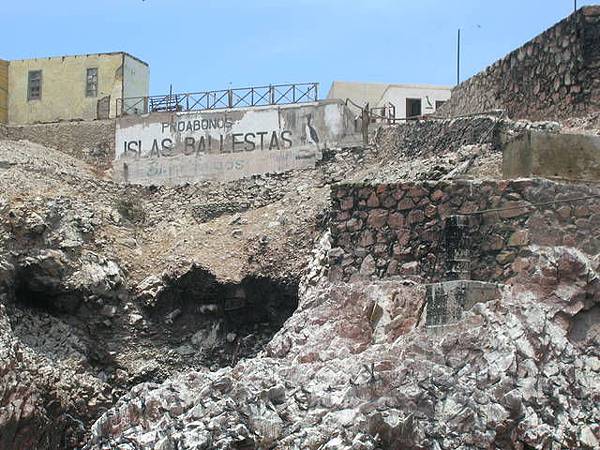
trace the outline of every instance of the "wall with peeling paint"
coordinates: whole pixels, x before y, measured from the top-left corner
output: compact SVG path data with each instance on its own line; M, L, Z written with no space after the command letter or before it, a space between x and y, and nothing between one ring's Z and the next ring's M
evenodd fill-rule
M141 116L124 116L117 121L114 172L117 179L140 184L178 184L207 179L229 180L265 173L281 172L314 166L324 148L358 144L360 137L355 131L354 116L341 101L322 101L313 103L197 112L174 112L154 113Z

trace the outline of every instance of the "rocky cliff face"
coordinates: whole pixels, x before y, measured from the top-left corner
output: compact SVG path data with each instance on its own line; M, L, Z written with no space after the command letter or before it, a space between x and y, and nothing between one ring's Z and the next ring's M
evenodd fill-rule
M461 321L445 327L426 328L418 316L425 298L423 285L400 281L383 281L346 284L321 281L303 291L298 309L260 356L219 371L191 371L177 375L162 384L139 384L94 424L88 449L129 448L326 448L330 449L481 448L597 448L600 383L597 322L600 294L599 264L569 250L539 249L549 262L538 267L536 276L504 288L499 300L477 305ZM559 268L555 279L553 261L557 261ZM582 268L596 267L591 275Z
M499 295L464 312L459 321L436 327L427 326L427 287L419 280L396 275L382 280L332 281L329 276L337 263L330 248L331 184L355 180L385 182L414 178L451 181L455 177L493 177L499 175L499 151L494 138L499 128L514 134L533 126L559 130L559 124L528 124L490 118L382 130L371 147L327 150L316 169L258 177L227 183L207 183L169 188L118 185L103 178L96 169L55 150L22 141L0 141L0 449L225 448L451 448L466 447L533 448L593 448L598 445L598 337L598 252L577 250L575 243L553 246L527 242L519 250L535 257L497 288Z

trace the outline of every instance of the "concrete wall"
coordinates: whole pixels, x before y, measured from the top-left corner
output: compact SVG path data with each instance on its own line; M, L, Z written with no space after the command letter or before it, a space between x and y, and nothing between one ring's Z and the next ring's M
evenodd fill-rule
M62 120L91 120L97 118L97 101L109 95L111 99L110 117L115 117L116 107L116 99L122 97L124 89L124 53L97 54L9 61L9 124L25 124L51 122ZM37 100L28 100L27 94L28 72L33 70L42 70L42 83L41 98ZM98 95L94 97L86 97L86 72L88 68L98 68ZM139 68L132 63L127 66L131 71L140 72ZM132 91L140 92L139 86L131 80Z
M390 85L385 91L376 105L379 107L386 106L391 102L395 107L395 118L406 118L406 109L407 99L421 99L421 114L426 115L436 113L436 101L446 101L450 99L451 91L450 87L440 86L416 85Z
M591 180L600 181L600 137L593 135L560 134L529 131L508 143L503 150L503 176L507 178L530 177L555 177L574 180Z
M454 214L466 214L470 275L472 279L490 282L503 282L522 271L535 267L528 258L536 255L535 246L569 246L591 256L597 255L600 250L600 187L592 185L558 183L541 179L527 179L511 181L483 181L426 182L385 184L339 184L332 189L332 208L331 219L332 249L329 254L330 276L331 280L350 280L358 278L384 278L393 276L418 277L423 281L434 282L447 279L445 219ZM484 210L489 212L479 214L471 213Z
M327 147L358 144L359 138L354 132L354 117L342 102L324 101L307 104L211 111L170 113L154 113L144 116L128 116L119 118L116 129L116 159L114 164L115 176L119 179L141 184L178 184L206 179L227 180L250 176L255 174L279 172L313 166L321 156L321 150Z
M124 57L124 71L123 98L140 97L148 96L149 88L149 69L147 64L140 60L129 55L125 54ZM125 108L127 109L131 104L131 102L125 102ZM114 107L115 102L111 102Z
M109 168L114 158L115 121L111 120L97 121L73 122L65 122L45 124L0 126L0 139L21 140L28 140L58 150L103 169Z
M7 123L8 121L8 61L0 60L0 123Z
M454 116L498 109L506 110L510 117L536 120L553 119L585 115L600 110L600 6L587 6L563 20L452 90L452 98L440 111L443 115Z

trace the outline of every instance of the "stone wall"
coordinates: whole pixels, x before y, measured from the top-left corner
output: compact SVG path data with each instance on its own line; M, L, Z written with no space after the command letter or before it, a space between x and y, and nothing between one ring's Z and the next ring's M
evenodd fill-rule
M544 119L557 119L575 116L581 116L600 110L600 6L588 6L582 8L476 75L454 88L451 99L437 113L442 116L457 116L503 108L511 118Z
M468 248L470 252L470 275L473 280L501 282L530 267L527 259L534 254L535 246L572 246L590 255L597 255L600 250L600 187L583 184L563 184L541 179L527 179L510 181L467 181L382 184L339 184L333 188L331 222L332 248L329 253L330 280L352 280L358 278L384 278L397 275L417 277L426 281L446 280L446 266L445 219L451 215L464 214L468 225ZM592 195L596 198L576 201L564 201Z
M0 127L0 139L19 140L26 140L59 150L74 157L103 168L109 168L114 158L115 146L115 122L111 119L101 121L83 121L28 125L9 125Z
M449 152L456 151L465 146L487 144L495 151L501 151L506 144L524 135L529 131L543 132L556 134L560 132L561 127L560 123L545 121L536 122L524 121L518 121L502 118L495 114L442 119L432 119L411 121L390 127L381 127L376 131L374 142L379 150L384 155L388 154L406 157L418 157L426 155L439 155Z
M375 144L383 151L410 157L428 154L438 154L450 151L455 151L465 145L484 144L490 144L496 149L500 149L502 131L517 131L517 124L511 121L501 120L495 116L477 116L443 120L433 120L411 121L392 127L380 128L375 137Z

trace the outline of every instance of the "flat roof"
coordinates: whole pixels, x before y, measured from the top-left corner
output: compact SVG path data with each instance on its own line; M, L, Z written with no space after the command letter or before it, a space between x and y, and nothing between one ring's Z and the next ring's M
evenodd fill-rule
M439 89L451 89L453 86L441 85L424 84L404 83L396 83L374 82L348 81L338 80L332 81L332 87L337 84L338 85L352 85L361 86L359 85L368 86L379 86L383 88L395 87L414 88Z
M115 52L111 52L93 53L73 55L54 56L29 58L10 60L11 61L29 61L47 59L72 58L94 56L102 56L125 55L130 57L147 66L149 66L148 63L134 56L127 52L121 51L117 51Z

